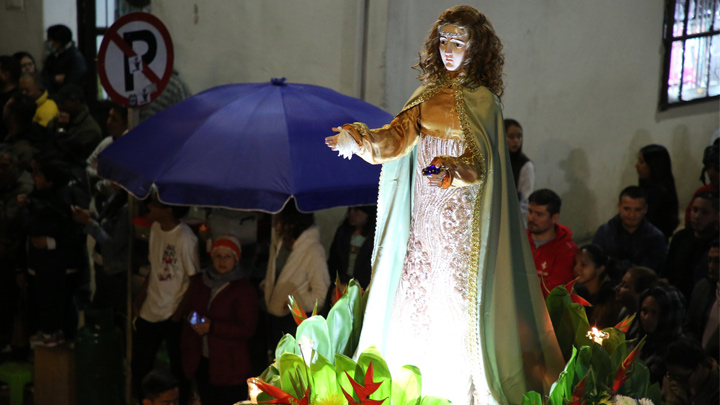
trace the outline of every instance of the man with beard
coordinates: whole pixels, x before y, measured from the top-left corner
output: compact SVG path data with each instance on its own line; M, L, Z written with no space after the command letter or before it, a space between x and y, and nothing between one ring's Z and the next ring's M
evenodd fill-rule
M545 296L555 287L566 284L574 278L573 268L577 247L572 238L572 233L569 228L558 223L562 201L556 193L548 189L541 189L530 194L527 218L527 232L538 276L540 277L543 292Z

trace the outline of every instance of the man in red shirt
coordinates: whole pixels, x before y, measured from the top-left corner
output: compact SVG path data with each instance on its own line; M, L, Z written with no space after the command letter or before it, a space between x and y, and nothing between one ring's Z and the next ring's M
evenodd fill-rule
M541 189L530 194L527 218L527 231L538 276L540 280L544 296L548 295L549 291L558 286L566 284L574 278L573 269L577 247L572 238L572 233L569 228L558 223L561 205L561 199L556 193L548 189Z

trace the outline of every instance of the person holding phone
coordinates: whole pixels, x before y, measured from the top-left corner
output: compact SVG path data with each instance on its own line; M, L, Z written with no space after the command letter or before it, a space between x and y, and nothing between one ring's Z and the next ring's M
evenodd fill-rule
M185 315L187 320L183 325L181 344L183 356L183 366L186 377L196 381L199 395L203 405L231 405L246 398L248 391L246 381L252 374L251 361L248 342L255 332L259 308L257 292L240 267L241 245L234 235L223 235L215 240L210 250L213 266L202 273L192 277L186 298Z

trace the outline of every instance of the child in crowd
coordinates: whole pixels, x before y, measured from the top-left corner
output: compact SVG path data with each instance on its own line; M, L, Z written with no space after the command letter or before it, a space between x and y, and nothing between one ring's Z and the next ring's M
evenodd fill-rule
M617 318L622 307L615 298L615 285L610 276L612 263L606 254L598 247L594 245L585 245L578 250L575 262L574 273L578 280L575 286L576 293L590 302L593 306L585 308L589 323L600 329L613 326L617 323Z
M155 194L148 204L149 218L154 222L150 230L149 249L150 272L135 300L133 310L135 333L133 337L132 369L135 386L139 393L139 383L152 369L158 349L165 340L173 374L179 381L181 403L186 404L189 393L189 385L184 377L181 361L180 338L182 325L181 316L182 311L181 304L184 295L190 283L190 276L199 272L198 240L190 228L180 220L188 211L189 207L172 206L161 203Z

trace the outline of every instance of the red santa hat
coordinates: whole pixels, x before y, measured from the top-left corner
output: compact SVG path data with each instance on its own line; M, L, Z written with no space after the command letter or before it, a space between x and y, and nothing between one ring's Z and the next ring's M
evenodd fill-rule
M241 255L241 246L239 241L235 235L231 234L226 234L217 238L213 243L210 252L211 256L216 249L224 248L230 250L234 255L237 260L239 260Z

